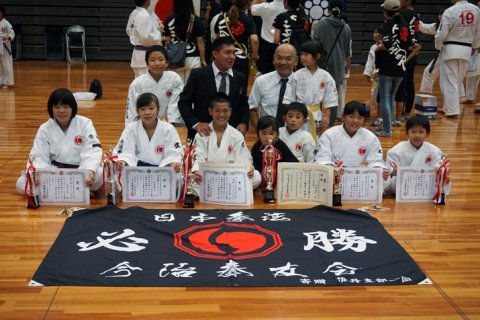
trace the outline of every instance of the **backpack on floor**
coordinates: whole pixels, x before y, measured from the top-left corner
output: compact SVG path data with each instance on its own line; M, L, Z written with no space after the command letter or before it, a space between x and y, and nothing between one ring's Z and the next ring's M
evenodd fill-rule
M96 94L95 100L101 98L103 93L101 81L97 79L94 79L90 84L89 92L97 93Z

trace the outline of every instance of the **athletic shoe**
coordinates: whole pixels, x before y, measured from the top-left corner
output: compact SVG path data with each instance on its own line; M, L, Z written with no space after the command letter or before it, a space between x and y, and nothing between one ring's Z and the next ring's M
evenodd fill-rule
M384 131L379 131L381 132L375 132L375 135L379 137L392 137L392 133L388 133Z
M392 120L391 125L394 127L401 127L401 121L399 120Z

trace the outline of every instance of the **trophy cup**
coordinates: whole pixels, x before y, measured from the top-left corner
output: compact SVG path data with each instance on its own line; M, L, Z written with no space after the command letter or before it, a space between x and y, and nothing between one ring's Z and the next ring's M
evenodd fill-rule
M109 145L108 152L104 153L105 160L104 158L103 177L104 191L107 198L107 205L116 205L116 194L115 171L115 163L119 157L115 155L112 155L113 147Z
M340 157L339 155L335 155L335 159L336 163L334 167L333 174L334 178L333 179L333 197L332 206L342 206L341 197L341 183L342 177L344 173L344 169L342 168L343 162Z
M183 208L194 208L194 196L192 190L192 185L194 181L193 177L192 168L193 164L195 161L195 157L194 152L195 146L191 139L187 139L183 161L183 176L184 174L183 183Z
M450 162L447 158L447 154L443 153L441 157L441 163L436 172L436 180L437 190L433 198L434 203L441 205L445 205L446 192L446 188L449 183L449 168Z
M38 194L36 190L36 175L37 171L33 164L35 157L34 155L30 155L28 161L29 165L25 173L26 177L25 191L26 203L26 208L36 209L40 207L39 198Z
M263 171L263 176L266 182L266 186L263 191L264 191L264 203L275 203L274 186L275 180L276 162L277 152L274 146L272 145L273 141L273 137L274 136L270 135L267 137L268 141L268 145L265 146L264 150L263 159L264 157L263 166L264 166Z

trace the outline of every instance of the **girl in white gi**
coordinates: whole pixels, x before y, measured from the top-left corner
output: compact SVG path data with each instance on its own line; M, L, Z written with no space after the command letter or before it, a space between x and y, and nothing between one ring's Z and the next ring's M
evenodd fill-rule
M324 53L322 44L318 42L308 41L301 45L300 59L305 68L300 69L294 73L292 86L287 89L293 91L285 93L284 102L288 103L296 101L303 103L308 107L309 113L309 117L313 116L315 124L315 132L311 132L314 139L330 126L330 108L338 106L338 96L335 82L331 75L326 71L317 66Z
M41 125L37 132L34 142L33 147L30 152L30 157L34 158L32 165L38 170L56 168L69 168L88 169L88 174L86 181L86 185L92 191L98 190L102 184L102 171L100 166L102 159L102 148L96 132L91 120L83 116L77 115L77 103L71 91L65 88L59 88L52 92L48 101L48 112L51 119ZM17 190L20 194L24 194L25 190L25 172L22 172L22 176L18 179L16 184ZM39 183L38 176L35 182Z
M199 170L199 163L203 162L216 163L243 163L248 165L248 176L252 181L252 189L257 188L261 181L260 173L254 169L252 162L252 157L246 145L243 134L228 124L232 109L228 96L223 93L217 93L211 101L208 111L212 117L212 121L209 125L212 130L210 136L204 136L196 134L194 142L196 160L192 167L195 182L192 186L192 191L196 196L200 196L200 184L203 178Z
M117 167L118 171L121 171L125 165L132 166L159 166L157 167L172 166L177 173L180 172L183 150L178 133L172 125L160 119L159 114L160 109L158 100L154 94L150 93L143 93L138 98L136 102L139 119L131 123L125 128L113 153L118 156Z
M437 147L430 143L425 141L430 132L430 124L428 118L423 116L416 115L407 120L406 125L406 132L408 139L397 144L387 152L386 165L391 171L390 175L384 190L385 194L395 194L396 188L396 184L397 166L419 166L438 167L441 163L442 151Z
M148 72L134 79L129 88L127 100L125 127L135 119L138 115L136 105L137 98L143 93L148 92L155 94L159 102L160 106L159 117L173 124L183 124L183 120L178 109L178 102L180 94L183 90L183 82L180 77L176 72L167 70L169 63L167 51L164 47L156 45L149 47L146 51L145 60L148 67Z
M6 11L4 7L0 7L0 38L1 42L0 47L0 88L5 89L14 84L13 64L12 59L12 55L11 42L15 36L12 26L5 18Z
M350 101L345 107L343 117L344 123L329 129L324 132L319 140L317 153L315 157L315 162L320 164L329 165L336 165L338 158L342 160L345 167L359 167L367 165L369 167L379 167L384 168L384 179L386 180L388 175L383 158L382 148L379 139L370 131L362 127L364 125L366 114L366 109L364 104L357 101Z
M308 114L307 108L304 103L294 102L285 106L284 116L285 126L279 128L279 138L286 143L290 150L297 158L301 162L313 163L314 159L314 153L316 146L314 139L310 133L301 129L304 124L308 122L307 118Z
M145 63L145 51L147 47L154 45L161 45L161 31L162 26L156 20L155 25L151 16L147 9L150 5L151 0L135 0L136 8L131 13L129 17L126 29L126 32L130 39L130 42L134 47L131 60L131 67L136 77L147 72L147 67Z

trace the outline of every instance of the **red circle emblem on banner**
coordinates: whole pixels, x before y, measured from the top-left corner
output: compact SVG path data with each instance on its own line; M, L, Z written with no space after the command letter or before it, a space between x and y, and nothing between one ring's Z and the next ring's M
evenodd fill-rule
M280 248L283 244L279 234L256 225L237 224L233 223L221 222L216 224L202 225L194 226L174 234L174 246L181 250L186 252L193 256L205 258L226 260L231 259L248 259L266 256Z
M82 136L79 135L74 138L74 142L76 145L80 145L83 143L83 139Z

